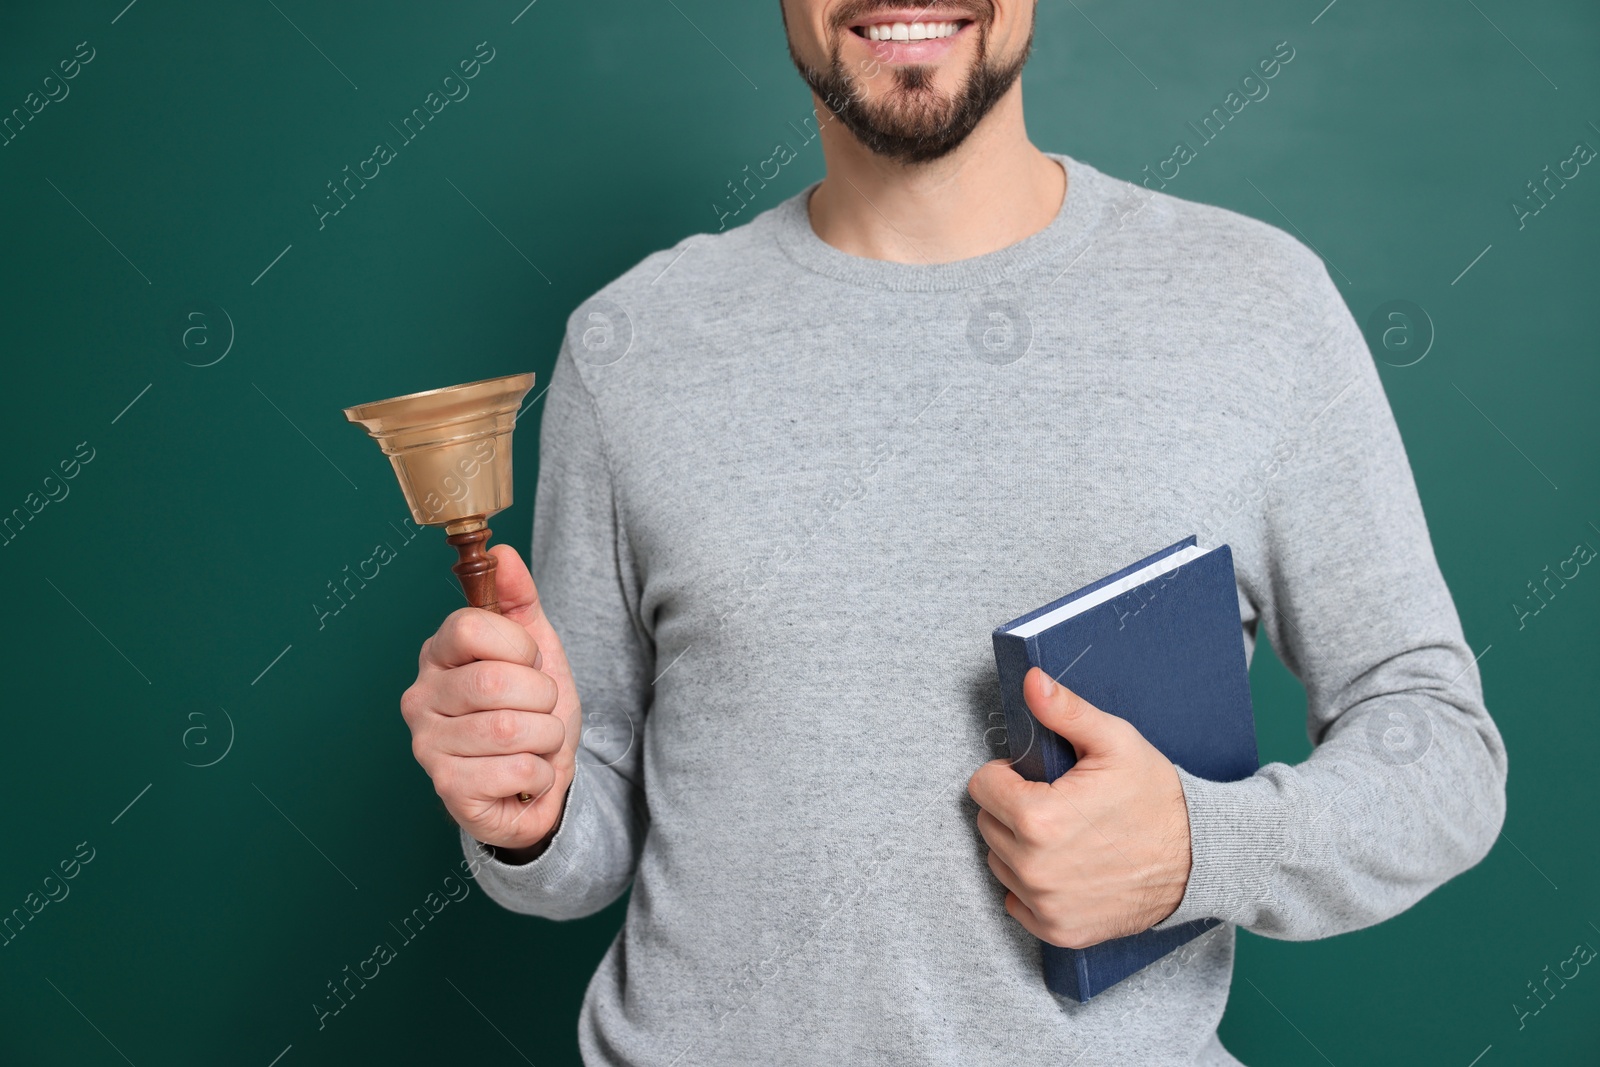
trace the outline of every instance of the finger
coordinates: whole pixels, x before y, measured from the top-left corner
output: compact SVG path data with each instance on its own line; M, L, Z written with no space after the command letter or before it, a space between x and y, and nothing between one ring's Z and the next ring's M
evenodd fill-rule
M481 660L495 660L532 665L538 652L537 645L531 635L514 620L478 608L461 608L448 616L435 635L424 645L423 654L425 661L434 668L448 669Z
M500 661L479 660L433 674L424 686L433 710L442 715L453 716L500 709L545 713L554 709L557 699L557 684L547 675L523 664Z
M1012 867L994 851L990 849L986 858L987 865L996 878L1006 889L1020 897L1024 892L1024 887Z
M1010 866L1022 847L1012 830L987 811L980 809L977 818L977 827L984 842Z
M524 752L514 754L473 757L447 757L446 762L450 769L447 773L455 790L462 799L483 802L515 797L522 792L538 797L548 790L555 780L554 770L546 759Z
M1008 893L1005 899L1005 906L1008 913L1030 933L1042 940L1047 940L1044 935L1044 925L1030 907L1014 891Z
M511 848L522 848L533 844L545 836L560 822L566 791L552 786L533 800L525 803L514 797L498 799L487 803L474 822L474 835L478 840Z
M969 778L968 793L981 809L988 812L1012 831L1016 830L1016 814L1026 795L1028 786L1037 785L1024 779L1003 758L986 762Z
M566 728L562 720L551 714L507 709L495 709L438 719L424 741L443 755L469 757L506 755L520 752L547 756L559 751L565 740Z

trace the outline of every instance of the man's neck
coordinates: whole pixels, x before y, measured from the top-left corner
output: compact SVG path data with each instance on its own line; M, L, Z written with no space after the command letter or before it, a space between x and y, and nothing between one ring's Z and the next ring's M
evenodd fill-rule
M941 159L918 165L902 165L871 153L838 121L829 122L821 132L827 175L808 201L812 229L823 241L844 252L861 257L914 264L935 264L965 259L1002 249L1047 227L1062 207L1067 183L1064 169L1029 142L1024 125L1019 81L957 149Z

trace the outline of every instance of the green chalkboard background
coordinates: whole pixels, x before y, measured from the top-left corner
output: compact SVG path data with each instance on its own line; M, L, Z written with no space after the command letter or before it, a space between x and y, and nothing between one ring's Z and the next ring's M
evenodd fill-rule
M412 756L397 706L421 641L459 600L436 536L405 544L355 601L318 625L327 583L367 558L405 514L385 461L339 407L420 388L529 369L545 380L569 309L646 254L716 224L713 202L810 112L771 0L483 0L439 5L295 0L58 0L0 5L0 115L47 91L64 96L11 127L0 150L0 515L57 495L0 545L4 730L0 799L0 914L24 905L64 861L77 877L0 948L0 1060L8 1064L131 1064L576 1063L576 1010L622 907L570 925L516 917L474 892L449 905L351 1005L319 1032L312 1004L457 867L457 835ZM1157 164L1281 40L1296 58L1167 189L1285 227L1321 251L1371 341L1409 450L1438 551L1511 755L1506 831L1484 864L1381 927L1313 944L1243 936L1223 1041L1250 1065L1600 1063L1600 974L1587 967L1534 1016L1526 984L1600 936L1600 864L1595 847L1600 571L1587 567L1534 615L1526 585L1600 537L1596 266L1600 169L1587 165L1534 214L1526 183L1600 140L1600 9L1584 0L1122 2L1045 0L1025 87L1033 139L1128 179ZM354 167L482 41L494 57L451 105L338 214L318 220L329 182ZM1265 757L1296 760L1308 751L1300 686L1262 646L1252 672ZM525 546L537 469L537 403L519 431L518 504L495 523L503 539ZM822 175L814 142L761 194L766 207Z

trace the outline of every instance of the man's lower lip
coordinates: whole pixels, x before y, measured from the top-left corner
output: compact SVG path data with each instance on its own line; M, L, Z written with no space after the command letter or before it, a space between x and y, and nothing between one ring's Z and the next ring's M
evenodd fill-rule
M846 31L878 62L891 64L900 63L907 64L924 63L941 58L972 29L973 23L965 24L954 34L947 37L912 41L873 41L860 36L852 30Z

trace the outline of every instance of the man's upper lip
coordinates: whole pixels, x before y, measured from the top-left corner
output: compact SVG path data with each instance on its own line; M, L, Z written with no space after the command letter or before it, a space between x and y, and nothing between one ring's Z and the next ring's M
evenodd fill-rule
M880 24L904 23L909 24L915 22L925 23L972 21L973 17L970 11L932 6L923 7L909 6L901 8L880 10L852 21L850 28L856 28Z

